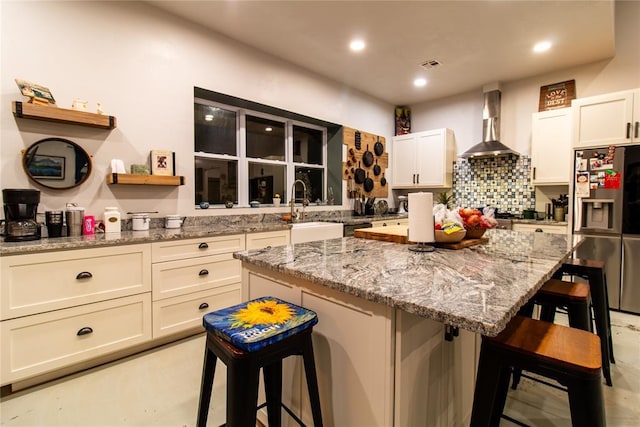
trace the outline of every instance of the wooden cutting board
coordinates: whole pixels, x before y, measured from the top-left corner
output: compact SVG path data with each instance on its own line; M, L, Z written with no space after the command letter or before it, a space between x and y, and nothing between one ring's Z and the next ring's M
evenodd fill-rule
M354 237L405 244L414 243L409 241L407 234L408 226L406 225L394 225L396 226L391 226L368 228L363 228L354 230ZM465 248L486 242L489 240L486 236L478 239L465 239L459 242L451 243L445 243L437 242L433 245L437 247L456 250Z

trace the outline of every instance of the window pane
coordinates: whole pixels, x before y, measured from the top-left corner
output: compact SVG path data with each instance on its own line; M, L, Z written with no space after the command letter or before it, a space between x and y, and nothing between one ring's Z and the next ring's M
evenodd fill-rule
M286 197L285 187L286 179L286 165L275 165L249 162L249 201L257 201L263 204L272 204L274 194L278 193L282 198Z
M212 204L222 204L226 201L232 201L238 204L237 179L238 162L234 160L210 159L195 156L195 178L196 182L195 203L197 205L204 200Z
M247 157L284 161L285 159L285 125L284 123L262 118L246 115L246 151Z
M305 197L312 203L323 200L323 186L324 178L323 180L324 169L303 167L295 167L295 180L300 179L305 183L307 192ZM298 184L296 184L295 198L302 198L302 186Z
M322 165L323 163L322 149L323 145L323 135L322 131L294 125L293 128L293 162L316 164Z
M237 127L236 112L226 110L216 107L196 103L194 104L195 122L195 151L216 154L220 154L237 155L236 133Z

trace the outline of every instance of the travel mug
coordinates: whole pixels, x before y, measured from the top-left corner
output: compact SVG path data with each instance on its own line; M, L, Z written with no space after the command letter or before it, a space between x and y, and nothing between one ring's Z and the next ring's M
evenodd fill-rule
M45 211L45 221L47 228L48 237L62 237L63 221L63 211Z
M83 226L84 208L76 207L67 207L66 213L67 233L68 236L82 236Z

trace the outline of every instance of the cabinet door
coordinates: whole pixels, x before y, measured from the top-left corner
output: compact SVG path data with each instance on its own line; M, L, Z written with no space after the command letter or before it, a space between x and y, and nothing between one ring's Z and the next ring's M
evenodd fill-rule
M565 108L532 114L532 124L531 151L533 170L533 185L564 185L569 184L571 164L571 108Z
M577 148L604 146L612 144L621 144L633 142L632 135L634 92L640 94L640 90L619 92L574 100L572 104L573 124L574 129L573 146Z
M411 134L393 137L393 153L392 151L393 177L392 186L398 188L415 187L415 167L416 163L415 146L415 136Z
M444 130L422 133L417 136L416 143L416 151L415 155L417 164L416 169L416 184L421 187L441 187L446 186L446 143Z

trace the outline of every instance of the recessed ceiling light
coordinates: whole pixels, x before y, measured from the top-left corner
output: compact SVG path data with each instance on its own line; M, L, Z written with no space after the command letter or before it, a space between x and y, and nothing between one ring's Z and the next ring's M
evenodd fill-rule
M540 53L549 50L552 45L553 44L549 41L543 41L534 45L534 49L533 47L534 52Z
M418 78L414 80L413 84L417 87L422 87L426 85L427 84L427 80L423 78Z
M350 42L350 49L355 52L362 51L365 47L365 43L363 40L357 39L355 39Z
M213 120L213 116L212 114L209 114L205 115L205 120L207 121L211 121Z
M270 132L274 129L271 127L267 127L266 126L265 131Z

